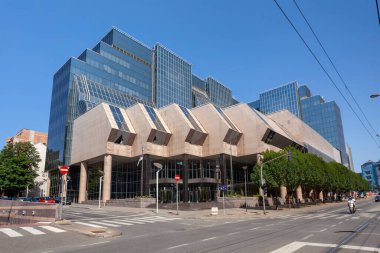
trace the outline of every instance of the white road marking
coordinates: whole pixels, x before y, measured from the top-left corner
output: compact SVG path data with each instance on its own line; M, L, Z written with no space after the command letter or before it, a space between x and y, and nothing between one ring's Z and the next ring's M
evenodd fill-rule
M318 232L323 232L327 230L327 228L325 228L321 230Z
M357 217L353 217L350 219L359 219L361 217L359 217L355 216Z
M51 226L38 226L40 227L47 230L57 233L62 233L67 231Z
M107 222L117 224L129 226L129 225L133 225L133 224L121 221L112 220L108 220Z
M344 222L340 222L337 224L342 224Z
M98 228L105 228L105 227L93 224L81 222L74 222L74 223L87 226Z
M179 245L167 248L168 250L176 248L186 246L190 244L182 244L180 245Z
M248 230L254 230L262 228L260 227L256 227L254 228Z
M181 223L179 224L186 225L191 225L193 224L187 223Z
M332 225L329 227L335 227L337 225Z
M305 240L310 238L315 235L313 234L309 234L311 235L308 235L302 238L301 240Z
M121 220L121 221L134 224L145 224L145 223L141 221L137 221L128 219L125 219Z
M38 235L47 234L43 232L32 227L19 227L22 229L34 235Z
M292 253L300 249L305 246L325 247L329 247L332 248L337 247L347 249L360 250L365 251L380 252L380 248L373 247L369 247L350 245L343 245L339 246L338 244L330 244L318 243L304 242L300 242L296 241L286 245L278 249L271 252L272 253Z
M211 238L203 239L202 242L212 240L218 238L216 237L209 237Z
M111 224L107 223L109 221L103 220L103 222L95 221L91 221L89 222L93 223L106 226L113 227L120 227L120 225Z
M264 225L268 227L271 226L276 225L274 224L267 224L269 225Z
M40 252L43 253L51 253L55 251L46 251L44 252Z
M234 232L227 234L228 235L232 235L242 233L240 232Z
M10 237L19 237L23 236L23 235L9 228L0 228L0 232L2 232Z

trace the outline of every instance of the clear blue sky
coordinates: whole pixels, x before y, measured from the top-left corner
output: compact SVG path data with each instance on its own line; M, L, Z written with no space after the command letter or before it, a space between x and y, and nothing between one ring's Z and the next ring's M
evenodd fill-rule
M70 56L78 56L84 49L92 47L115 25L151 47L158 41L192 63L193 72L201 77L212 76L232 89L235 97L242 102L249 102L257 99L260 92L294 80L308 84L314 94L322 94L326 100L335 100L341 108L346 141L352 148L356 172L360 170L360 166L364 161L380 159L380 151L324 74L273 2L269 0L223 1L186 1L170 0L160 1L150 0L128 1L29 1L1 0L0 5L0 77L0 144L23 128L47 132L48 126L53 75ZM380 133L380 99L371 100L368 95L380 92L380 27L377 20L375 1L343 0L297 1L323 43L351 90L369 118L376 131ZM326 66L328 62L315 42L292 1L278 0ZM345 89L329 66L328 69L343 91Z

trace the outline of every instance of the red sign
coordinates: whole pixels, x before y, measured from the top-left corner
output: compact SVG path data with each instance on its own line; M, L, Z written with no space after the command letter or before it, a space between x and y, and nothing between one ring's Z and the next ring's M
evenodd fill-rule
M69 167L67 166L59 166L59 170L62 175L66 175L69 171Z
M178 174L175 175L175 180L178 182L180 179L180 175Z

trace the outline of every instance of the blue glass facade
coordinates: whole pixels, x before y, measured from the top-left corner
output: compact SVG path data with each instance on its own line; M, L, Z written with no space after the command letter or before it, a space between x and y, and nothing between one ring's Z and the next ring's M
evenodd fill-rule
M215 106L220 107L224 107L231 106L233 103L232 95L232 91L221 83L210 77L209 77L205 80L206 84L206 91L211 101Z
M176 103L180 105L188 108L192 106L192 80L191 65L187 62L172 52L161 45L157 44L155 47L154 58L155 56L155 84L154 88L155 94L155 103L158 108L165 106L172 103Z
M321 135L331 144L341 152L342 164L348 166L348 159L346 151L345 141L341 116L340 110L338 106L334 101L326 102L324 100L320 95L312 96L310 89L305 85L298 87L297 82L293 82L260 94L260 99L247 104L251 107L265 113L270 113L286 109L288 110L301 119Z
M380 189L380 161L376 162L370 161L368 161L361 166L362 173L362 177L370 183L372 188L375 189Z
M151 85L152 81L151 66L151 49L131 37L116 29L112 29L93 50L87 49L77 58L71 58L54 74L53 83L52 96L49 121L47 163L49 169L56 169L59 164L70 165L72 130L72 124L74 119L79 115L99 103L104 101L119 106L129 105L137 102L151 103L152 92Z
M345 141L341 116L340 109L334 101L324 102L323 98L319 95L308 98L301 99L302 116L302 120L315 130L335 147L341 151L342 163L348 166L348 158L346 152Z
M270 113L285 109L289 110L292 113L301 119L301 113L299 99L298 90L298 86L297 82L293 82L283 86L264 92L260 94L260 111L266 113Z

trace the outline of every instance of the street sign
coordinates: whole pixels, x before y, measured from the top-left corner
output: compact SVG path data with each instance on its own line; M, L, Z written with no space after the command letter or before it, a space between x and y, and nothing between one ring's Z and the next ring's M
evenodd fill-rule
M180 175L178 174L175 175L175 180L178 182L180 179Z
M67 166L59 166L59 170L62 175L66 175L69 171L69 167Z
M227 191L228 187L227 185L220 185L219 188L219 190L223 191Z

